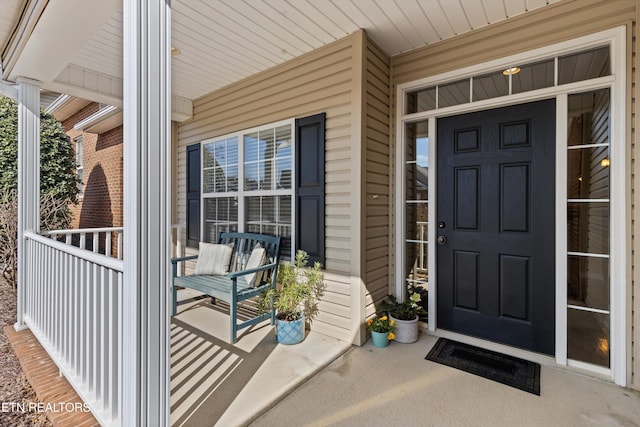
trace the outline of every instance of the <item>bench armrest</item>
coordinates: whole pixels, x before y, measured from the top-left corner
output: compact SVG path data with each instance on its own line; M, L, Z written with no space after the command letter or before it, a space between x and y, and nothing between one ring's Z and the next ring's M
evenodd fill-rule
M272 263L255 268L230 273L226 276L232 279L249 274L270 269L276 267L276 263Z
M188 256L185 256L171 259L171 263L175 265L179 262L182 262L190 260L197 259L198 255L192 255Z

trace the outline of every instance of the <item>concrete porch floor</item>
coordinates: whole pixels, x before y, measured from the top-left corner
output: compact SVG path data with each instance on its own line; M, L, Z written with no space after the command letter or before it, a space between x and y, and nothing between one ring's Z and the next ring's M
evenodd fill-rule
M278 425L333 426L360 426L383 425L416 426L640 426L640 393L597 379L556 367L541 366L541 397L461 371L426 360L426 355L438 338L421 333L419 341L412 344L391 343L388 348L374 348L369 340L363 347L353 347L252 424L253 427L265 427Z
M181 307L171 326L171 425L176 426L243 426L268 427L277 425L332 426L367 426L374 425L427 426L640 426L640 393L563 368L541 366L541 397L423 359L438 339L423 333L415 344L393 344L383 349L373 347L370 342L359 348L311 331L299 345L285 346L276 343L274 329L267 323L243 332L235 345L228 344L228 316L223 308L214 307L205 300ZM59 395L63 391L58 383L46 381L46 386ZM78 425L77 420L69 420L54 425ZM58 401L38 392L43 402ZM57 377L55 366L46 378ZM179 298L188 297L186 289Z
M171 426L246 426L350 348L350 344L313 332L308 332L304 342L294 346L277 345L274 329L268 321L242 331L236 344L229 344L229 317L224 304L220 307L211 305L208 298L197 302L179 306L177 316L173 317L171 325L171 375L170 386ZM179 291L178 299L183 300L200 294L186 289Z
M397 425L410 426L640 426L640 393L611 383L559 367L541 366L541 396L537 396L424 359L438 337L422 334L415 344L392 343L388 348L374 348L370 342L358 348L311 331L301 345L283 346L276 343L273 329L268 323L243 333L235 345L228 344L228 317L223 309L215 308L204 300L181 309L172 324L171 420L173 425L198 426L243 426L268 427L276 425L341 426ZM188 297L186 289L179 298Z

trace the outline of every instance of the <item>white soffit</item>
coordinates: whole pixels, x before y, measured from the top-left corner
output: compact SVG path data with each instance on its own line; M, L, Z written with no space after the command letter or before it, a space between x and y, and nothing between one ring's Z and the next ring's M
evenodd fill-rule
M14 29L14 26L20 17L26 0L0 0L0 52L1 52L11 36Z
M53 114L57 121L63 121L67 119L90 103L90 101L84 99L62 94L46 108L45 113Z
M385 51L392 56L424 46L555 3L561 0L206 0L172 0L172 45L182 53L172 58L172 93L179 97L192 100L244 78L282 63L342 38L362 28ZM113 105L121 104L121 89L113 86L122 80L122 0L55 0L48 3L9 76L10 81L21 75L43 82L43 88L93 99L89 94ZM7 41L25 4L25 0L0 0L0 43ZM78 69L86 81L76 88Z
M15 81L17 77L24 76L38 81L47 82L53 80L71 61L78 51L82 49L89 38L100 32L106 21L123 6L119 0L66 0L64 1L50 1L42 14L21 53L19 59L10 71L9 80Z
M123 122L123 116L122 109L114 106L108 106L103 108L102 108L90 116L74 125L74 129L92 133L100 134L112 129L122 124Z
M333 42L363 28L379 46L392 56L476 29L560 1L556 0L255 0L248 1L228 0L206 1L174 0L172 4L172 45L180 50L181 54L172 58L172 93L192 100L222 87ZM105 25L71 61L77 66L120 77L122 72L122 10L112 15Z

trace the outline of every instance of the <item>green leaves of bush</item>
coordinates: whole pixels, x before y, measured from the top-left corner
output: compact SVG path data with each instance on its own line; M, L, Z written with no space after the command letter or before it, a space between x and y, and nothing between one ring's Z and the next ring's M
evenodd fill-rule
M40 148L40 190L41 194L51 193L63 198L75 201L78 189L77 183L75 156L73 147L61 124L51 115L41 111ZM11 190L17 188L18 119L17 106L16 102L9 98L0 97L0 190Z

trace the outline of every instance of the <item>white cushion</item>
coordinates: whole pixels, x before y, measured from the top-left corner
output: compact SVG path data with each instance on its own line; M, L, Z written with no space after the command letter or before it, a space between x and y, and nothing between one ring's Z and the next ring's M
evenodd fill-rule
M246 270L253 269L261 266L266 264L267 258L266 250L265 250L259 242L253 249L244 269ZM259 272L257 273L251 273L244 276L245 279L249 286L255 287L259 286L263 276L263 272Z
M198 275L226 275L229 271L229 267L234 246L233 243L227 244L215 244L200 242L199 247L199 252L195 269L193 274Z

